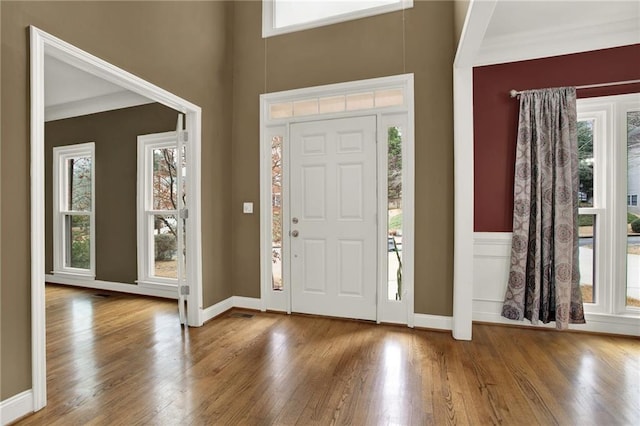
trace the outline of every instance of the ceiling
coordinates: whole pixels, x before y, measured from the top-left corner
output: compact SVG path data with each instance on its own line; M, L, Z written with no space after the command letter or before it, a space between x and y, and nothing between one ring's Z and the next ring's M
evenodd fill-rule
M548 0L498 0L488 26L475 65L480 65L564 54L631 44L640 43L640 1Z
M45 93L45 119L48 121L139 105L151 103L152 101L137 94L77 68L49 55L45 55L45 75L44 79Z
M547 31L561 28L568 29L599 25L604 23L621 21L634 16L638 19L638 12L640 8L640 2L630 1L525 1L509 0L511 1L498 1L485 37L491 38L509 36L535 31Z

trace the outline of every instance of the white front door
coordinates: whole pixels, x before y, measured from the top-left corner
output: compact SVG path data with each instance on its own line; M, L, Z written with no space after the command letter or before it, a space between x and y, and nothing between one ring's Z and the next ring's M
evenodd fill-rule
M376 221L376 116L368 116L292 124L290 128L290 221L290 254L292 297L292 311L296 312L372 320L376 320L376 290L377 284L376 239L377 230Z

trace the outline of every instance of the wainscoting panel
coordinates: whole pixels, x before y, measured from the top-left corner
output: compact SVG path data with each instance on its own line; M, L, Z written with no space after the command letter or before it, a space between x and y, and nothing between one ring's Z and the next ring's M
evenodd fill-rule
M499 322L502 305L506 288L506 284L509 271L509 266L511 243L511 233L474 233L474 260L473 265L474 277L473 300L473 320Z
M511 233L496 233L476 232L474 236L474 257L473 268L474 274L472 314L473 321L507 324L525 326L532 326L528 320L520 321L508 320L500 315L507 285L510 261L511 239ZM580 325L570 325L569 329L596 332L640 336L640 317L603 314L585 313L586 324ZM555 323L536 326L547 328L555 328Z

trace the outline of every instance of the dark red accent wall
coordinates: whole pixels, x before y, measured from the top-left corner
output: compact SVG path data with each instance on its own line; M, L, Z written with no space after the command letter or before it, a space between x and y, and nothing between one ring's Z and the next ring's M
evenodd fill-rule
M640 44L628 46L533 60L478 67L473 70L474 86L474 231L479 232L510 232L512 228L513 183L518 111L518 100L510 97L509 93L511 89L521 90L565 86L574 86L640 79ZM578 98L640 92L640 84L578 90Z

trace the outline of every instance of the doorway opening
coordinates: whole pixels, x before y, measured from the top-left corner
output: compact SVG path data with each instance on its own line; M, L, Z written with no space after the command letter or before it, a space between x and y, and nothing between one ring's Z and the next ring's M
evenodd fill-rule
M332 316L369 319L414 326L413 291L414 180L413 105L413 74L315 87L261 95L261 300L263 309L291 312L306 312ZM347 236L348 232L365 223L372 229L372 238ZM372 133L373 150L369 155L364 154L366 145L365 128ZM364 298L368 308L356 307ZM334 159L328 162L326 155L334 155ZM365 155L362 160L349 156Z
M177 297L185 311L184 322L191 326L202 326L202 307L200 193L200 150L201 108L67 43L35 27L31 28L31 243L32 344L32 380L34 412L46 406L46 372L45 281L45 128L45 58L49 57L121 88L134 96L147 98L151 102L156 102L183 114L185 118L184 133L189 135L189 139L183 142L187 153L186 162L189 166L189 172L185 177L185 183L193 194L186 203L189 223L185 233L185 250L188 254L184 270L185 291L179 291Z

